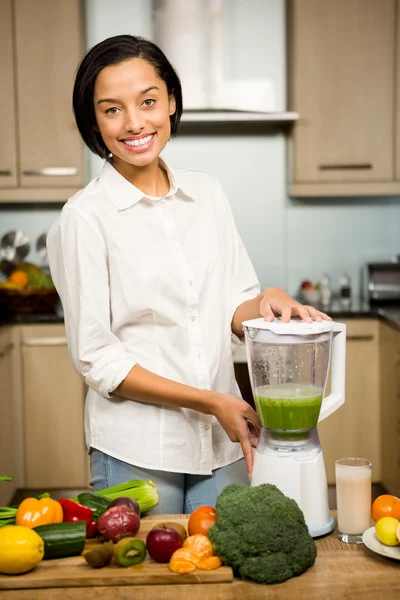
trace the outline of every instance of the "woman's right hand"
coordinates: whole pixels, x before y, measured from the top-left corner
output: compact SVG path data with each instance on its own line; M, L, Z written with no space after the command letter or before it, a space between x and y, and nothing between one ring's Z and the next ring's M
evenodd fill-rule
M249 479L251 479L253 462L253 455L252 448L257 446L258 440L258 435L250 430L250 428L259 432L261 425L257 414L251 406L244 400L236 396L232 395L217 393L212 413L218 420L232 442L240 442L246 463Z

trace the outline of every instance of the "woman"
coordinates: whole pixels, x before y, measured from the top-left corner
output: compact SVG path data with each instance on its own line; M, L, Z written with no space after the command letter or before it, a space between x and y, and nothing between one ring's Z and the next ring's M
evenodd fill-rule
M261 316L271 321L278 314L287 322L293 314L308 321L330 318L311 307L302 306L280 289L270 287L261 293L256 276L233 221L230 207L218 181L208 174L170 168L159 156L168 141L177 132L182 110L182 96L179 78L161 50L151 42L125 34L105 40L87 52L77 72L73 96L76 121L83 140L92 151L106 160L100 175L68 201L49 233L47 245L52 275L63 304L69 349L75 367L89 387L85 412L86 439L91 457L92 486L96 490L131 479L150 479L156 482L160 496L159 513L190 512L202 504L213 504L225 485L234 481L248 482L252 466L252 446L256 446L259 421L253 409L241 398L234 376L231 351L231 334L242 335L242 321Z

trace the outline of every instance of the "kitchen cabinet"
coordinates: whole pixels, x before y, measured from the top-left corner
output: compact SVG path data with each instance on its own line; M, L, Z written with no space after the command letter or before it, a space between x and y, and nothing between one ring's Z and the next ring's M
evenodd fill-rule
M40 0L36 3L29 0L3 0L0 4L0 73L2 77L2 86L0 120L2 135L0 139L0 202L50 201L65 200L84 185L83 160L83 146L75 124L71 103L74 73L83 53L83 39L81 21L81 0Z
M294 196L337 196L395 194L400 193L400 132L397 133L397 154L395 136L396 122L395 100L396 87L398 109L400 101L400 52L399 48L400 20L395 0L291 0L289 4L290 106L300 113L300 119L294 128L290 155L291 181L290 193ZM395 68L396 64L398 73L396 84Z
M22 379L23 385L23 402L25 426L25 450L26 488L62 488L87 488L89 483L88 459L84 441L84 383L73 369L68 351L64 326L56 324L21 326Z
M0 190L5 187L10 187L15 188L17 184L17 158L16 135L16 117L15 104L16 102L14 80L13 63L13 41L11 25L11 19L12 11L11 0L3 0L0 3L0 80L2 83L2 88L0 100L0 129L1 133L0 140Z
M380 358L381 380L381 404L382 408L381 425L382 453L382 484L388 492L396 495L400 495L400 329L382 322L381 327L381 354Z
M0 484L0 505L7 505L11 500L16 490L23 485L23 467L22 438L23 426L19 372L19 356L18 339L15 329L8 327L0 327L0 412L1 416L0 453L0 475L8 475L13 477L13 481L8 483Z
M324 456L328 483L335 484L335 460L344 457L363 457L372 461L372 478L374 482L381 482L381 421L379 355L380 350L379 335L379 328L380 322L376 319L357 319L345 320L337 319L346 324L347 330L346 355L346 381L345 404L329 417L318 425L318 430Z

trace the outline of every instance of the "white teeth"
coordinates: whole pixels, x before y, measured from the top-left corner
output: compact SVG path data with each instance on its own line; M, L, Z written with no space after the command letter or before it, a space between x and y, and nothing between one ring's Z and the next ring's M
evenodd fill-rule
M126 144L126 145L138 147L143 146L149 143L153 137L153 133L152 135L147 136L138 140L125 140L122 142Z

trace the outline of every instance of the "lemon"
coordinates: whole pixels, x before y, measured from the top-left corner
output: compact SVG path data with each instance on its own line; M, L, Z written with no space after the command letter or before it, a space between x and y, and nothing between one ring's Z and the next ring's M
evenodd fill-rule
M22 526L10 525L0 528L0 572L6 574L20 574L31 570L42 560L44 553L44 543L41 537L33 530Z
M383 517L377 521L375 528L375 532L378 539L382 544L390 546L395 546L399 544L399 541L397 537L397 530L400 524L398 520L393 517Z

